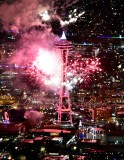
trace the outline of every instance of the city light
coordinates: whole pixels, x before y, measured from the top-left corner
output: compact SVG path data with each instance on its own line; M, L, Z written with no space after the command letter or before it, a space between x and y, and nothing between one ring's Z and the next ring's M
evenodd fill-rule
M0 159L44 159L105 159L123 159L124 155L124 13L124 6L122 1L113 0L109 1L99 0L92 1L72 0L0 0Z

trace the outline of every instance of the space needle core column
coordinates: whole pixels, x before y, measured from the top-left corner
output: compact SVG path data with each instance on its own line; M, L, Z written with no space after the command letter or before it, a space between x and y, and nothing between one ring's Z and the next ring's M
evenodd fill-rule
M58 115L58 123L62 124L60 123L64 122L68 122L72 125L73 125L72 118L72 112L71 107L70 96L69 91L67 87L67 74L68 60L68 56L69 52L72 48L72 44L68 41L67 40L64 31L60 39L56 44L56 46L57 52L61 54L61 62L62 60L61 69L61 83L59 93L59 98L58 111L57 109Z

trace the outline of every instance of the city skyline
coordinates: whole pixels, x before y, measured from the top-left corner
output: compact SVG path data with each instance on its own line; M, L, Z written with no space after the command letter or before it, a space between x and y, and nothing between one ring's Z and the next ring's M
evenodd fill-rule
M0 159L5 159L20 160L21 158L29 160L53 158L59 158L71 160L83 159L117 159L122 160L124 155L123 150L124 140L123 136L124 122L124 17L124 6L122 0L53 0L0 0Z

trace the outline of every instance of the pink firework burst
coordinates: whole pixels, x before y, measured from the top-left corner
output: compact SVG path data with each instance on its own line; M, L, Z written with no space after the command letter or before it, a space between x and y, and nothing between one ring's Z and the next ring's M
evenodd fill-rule
M78 83L83 83L87 84L89 84L87 83L91 81L91 77L96 73L100 73L102 71L100 67L100 62L98 58L94 58L84 59L80 56L82 55L79 56L75 59L71 59L68 66L68 74L67 72L68 77L69 83L68 83L71 88L73 87L71 86L75 86Z
M60 67L58 66L60 65L59 61L59 57L53 52L47 51L48 50L39 49L38 54L34 62L33 61L33 66L37 67L38 69L42 71L42 73L44 73L46 75L50 75L50 76L58 74L59 72Z
M59 88L61 84L61 75L62 63L62 59L60 56L60 54L53 51L45 50L40 48L37 55L35 60L32 62L32 66L28 72L30 72L30 78L31 78L35 79L36 83L43 84L47 86L55 88ZM92 75L96 73L100 73L101 72L99 59L97 58L95 58L83 59L81 55L76 56L78 57L69 57L68 64L66 67L67 81L65 85L66 85L69 90L70 90L78 83L88 83L91 79Z
M47 86L58 86L60 83L60 79L61 61L59 55L58 55L53 51L51 51L40 48L35 59L32 63L29 71L29 68L28 70L28 74L30 74L30 79L35 79L35 82L41 85L41 84L45 84Z

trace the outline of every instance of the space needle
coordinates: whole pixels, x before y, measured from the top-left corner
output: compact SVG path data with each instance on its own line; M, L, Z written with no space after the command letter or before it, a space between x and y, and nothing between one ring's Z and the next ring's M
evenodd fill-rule
M72 43L68 41L67 41L64 30L62 34L62 35L58 42L57 42L55 47L57 51L57 53L59 53L61 57L62 64L61 65L61 83L59 91L59 101L57 110L58 116L58 124L61 124L65 122L66 123L70 123L68 124L73 125L72 116L71 102L70 97L69 91L67 85L67 73L68 61L68 57L69 53L72 48Z

